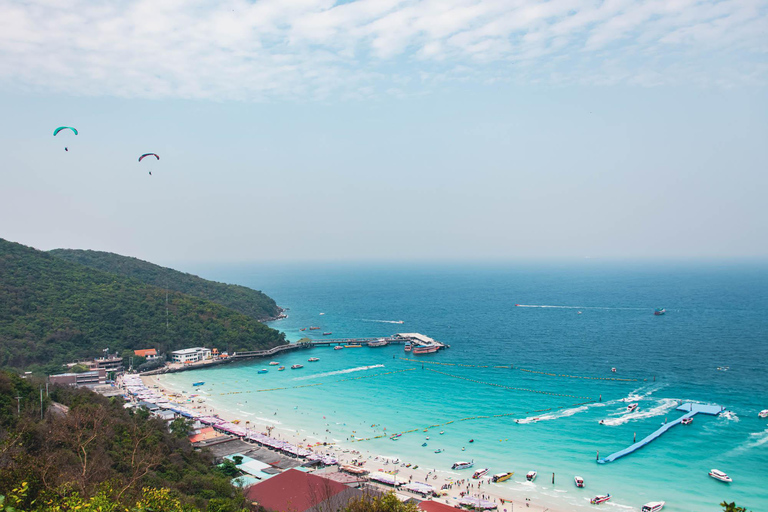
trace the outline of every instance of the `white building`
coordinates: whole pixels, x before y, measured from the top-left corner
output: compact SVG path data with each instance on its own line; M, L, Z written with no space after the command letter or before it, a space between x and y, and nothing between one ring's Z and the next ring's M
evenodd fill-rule
M199 347L191 348L174 351L171 353L173 362L180 363L190 363L205 360L211 358L211 350L207 348Z

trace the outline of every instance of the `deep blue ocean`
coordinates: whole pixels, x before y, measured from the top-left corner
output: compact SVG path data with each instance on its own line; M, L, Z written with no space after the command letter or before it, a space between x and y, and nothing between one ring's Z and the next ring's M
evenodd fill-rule
M401 346L339 350L320 348L281 356L280 364L304 363L303 370L255 374L265 360L170 376L168 382L181 388L203 378L212 400L225 409L254 421L267 420L321 440L336 441L370 453L397 456L429 468L449 471L452 461L470 459L494 472L515 471L513 479L502 484L511 498L527 497L565 509L589 509L588 497L609 492L614 499L601 507L637 510L648 500L665 500L669 511L718 511L721 500L733 501L755 512L768 510L768 420L758 418L759 410L768 409L768 265L751 263L608 263L589 260L571 264L448 265L334 264L200 265L184 268L203 277L260 289L288 309L289 318L271 323L291 340L328 331L335 337L384 336L399 332L420 332L450 345L450 349L426 356L407 356ZM674 409L681 400L721 405L729 411L718 417L698 415L691 426L678 426L639 451L610 464L598 465L595 459L619 450L656 430L662 421L682 415ZM417 429L395 442L385 438L356 442L350 440L381 435L385 426L387 433ZM727 485L706 476L713 467L727 472L735 481ZM525 481L524 474L535 468L541 476L534 485ZM585 477L586 489L573 487L574 474ZM627 402L639 403L638 411L626 412ZM656 307L667 308L663 317L652 314ZM310 326L322 327L317 331L299 331ZM307 365L310 355L321 360ZM277 387L293 389L256 392Z

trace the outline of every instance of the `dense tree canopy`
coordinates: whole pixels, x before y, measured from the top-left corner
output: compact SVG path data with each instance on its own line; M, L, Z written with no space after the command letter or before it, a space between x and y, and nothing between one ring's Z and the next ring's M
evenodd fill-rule
M98 356L105 347L120 355L124 349L156 348L161 352L194 346L207 346L230 352L268 348L285 342L284 335L250 317L214 302L178 292L171 292L166 306L166 290L124 276L96 270L25 246L0 239L0 367L24 368L32 365L45 366L44 371L55 372L68 360Z

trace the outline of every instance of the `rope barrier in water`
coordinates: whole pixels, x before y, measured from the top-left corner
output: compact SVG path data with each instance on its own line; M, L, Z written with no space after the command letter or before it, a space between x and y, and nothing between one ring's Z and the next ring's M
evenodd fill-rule
M516 391L520 391L554 396L558 396L581 399L592 400L592 398L590 397L556 393L525 388L521 388L494 383L486 382L447 373L432 369L427 369L425 370L451 377L464 380L475 383L507 389Z
M567 374L561 374L538 371L515 367L512 365L505 366L505 365L496 366L453 363L430 361L400 357L399 359L406 361L424 364L477 368L509 369L538 374L557 377L592 380L618 381L623 382L636 382L641 379L609 378L611 377L597 377L579 376Z
M351 378L339 379L333 381L310 384L285 387L282 387L263 389L244 391L237 391L222 393L218 395L227 395L242 394L274 391L290 389L295 389L319 386L330 383L334 383L371 378L416 370L416 368L410 368L408 369L398 370Z

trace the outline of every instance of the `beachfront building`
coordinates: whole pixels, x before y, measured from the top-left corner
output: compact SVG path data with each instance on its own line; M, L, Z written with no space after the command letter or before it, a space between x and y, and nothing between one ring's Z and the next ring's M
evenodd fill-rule
M352 500L366 494L362 491L321 476L308 473L295 469L290 469L247 488L244 493L249 502L256 504L266 510L273 511L315 512L321 510L340 510Z
M66 373L54 375L50 375L48 378L49 383L72 386L77 387L86 386L90 387L106 383L106 369L102 368L101 369L78 373Z
M116 355L111 356L96 358L94 360L86 362L90 370L98 370L103 369L108 372L115 371L119 371L123 369L123 359Z
M134 350L134 355L145 358L148 361L152 361L158 358L157 349L151 348L153 349L148 349Z
M184 364L188 364L205 360L211 359L212 355L211 349L200 347L195 347L193 348L184 349L171 352L173 362Z

